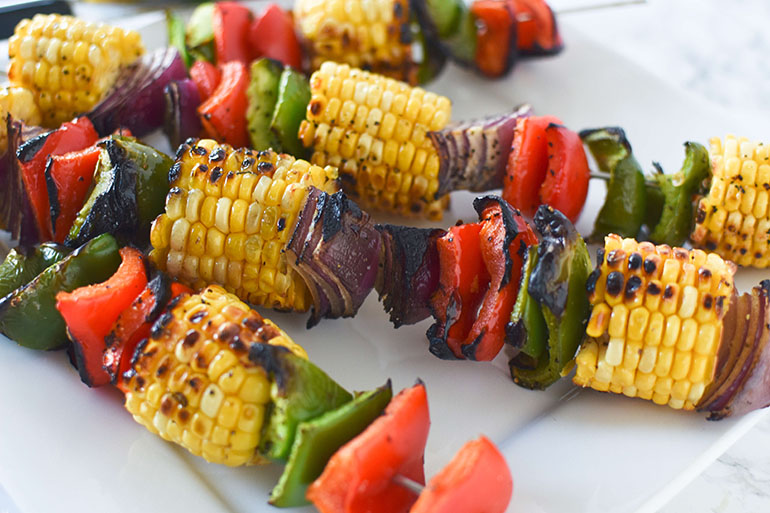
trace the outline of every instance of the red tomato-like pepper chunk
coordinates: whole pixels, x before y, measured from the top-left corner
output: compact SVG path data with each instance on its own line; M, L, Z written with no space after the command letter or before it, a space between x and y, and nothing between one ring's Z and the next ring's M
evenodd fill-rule
M481 228L480 222L451 227L445 235L437 239L440 272L438 289L431 300L432 309L440 327L441 333L433 333L431 337L443 338L452 355L433 354L443 358L463 358L462 347L475 320L477 310L489 285L489 276L483 260L479 240ZM435 345L431 351L438 350Z
M430 423L426 391L422 382L404 390L391 400L383 415L376 420L363 432L338 450L328 462L322 474L308 489L307 497L323 513L406 513L417 498L417 494L392 480L397 474L424 485L423 457Z
M542 203L549 205L560 211L574 223L577 219L586 201L590 176L590 170L582 141L578 134L559 124L550 124L545 130L548 149L548 171L540 191L540 196Z
M503 182L503 198L531 218L541 204L547 204L561 211L574 223L583 207L587 196L590 171L583 146L578 134L564 127L559 119L552 116L523 118L519 120L515 130L512 150L510 154Z
M197 108L204 129L209 136L221 142L225 142L237 148L248 146L249 142L245 112L247 107L247 91L249 80L249 73L245 64L237 61L231 61L220 66L221 74L221 80L216 89L210 97Z
M553 116L520 118L517 122L514 133L512 147L504 177L503 198L509 203L530 218L534 215L540 203L539 192L548 168L548 151L545 130L548 125L552 123L561 124L560 120Z
M253 58L265 57L277 60L296 69L301 69L302 59L302 52L300 43L295 31L291 13L274 4L269 4L261 14L252 22L249 32L249 39L253 54Z
M100 150L96 145L77 152L71 152L61 155L53 155L49 157L45 170L49 199L51 220L53 228L53 240L58 243L63 243L88 194L100 154Z
M522 55L545 55L558 53L563 47L563 41L558 30L554 13L544 0L509 0L512 4L517 20L517 47Z
M486 361L493 360L505 344L505 329L519 291L524 251L520 248L525 248L538 243L537 236L525 220L515 211L509 211L514 218L506 221L500 203L492 203L483 210L479 242L485 267L490 278L490 282L485 294L474 323L466 337L462 355L475 360ZM511 220L516 226L505 226Z
M466 443L454 457L437 475L432 478L410 511L412 513L503 513L509 504L513 490L513 480L505 459L493 443L482 435L477 439Z
M252 20L252 13L247 7L237 2L227 1L215 2L212 22L217 65L233 61L238 61L247 66L251 61L252 52L249 46L249 30Z
M76 289L71 292L59 292L56 297L57 302L56 306L65 321L72 340L76 363L83 382L90 387L101 386L110 383L110 377L103 367L103 354L106 347L105 339L120 314L128 307L147 285L147 279L143 256L138 250L131 248L124 248L119 251L123 262L116 272L105 282Z
M221 79L221 74L218 68L210 62L202 60L198 60L190 67L189 74L198 89L202 102L206 101L215 91Z
M475 59L476 65L481 72L490 77L499 77L510 71L516 56L516 32L517 26L514 12L511 6L504 0L476 0L470 7L470 12L480 24L477 34Z
M33 138L31 146L23 145L20 149L18 157L22 173L22 178L35 218L41 242L53 240L53 228L51 223L50 208L45 172L47 161L50 155L59 155L75 151L80 151L93 145L98 140L98 135L91 122L87 117L81 117L69 122L62 123L61 127L41 136L43 143L39 146Z

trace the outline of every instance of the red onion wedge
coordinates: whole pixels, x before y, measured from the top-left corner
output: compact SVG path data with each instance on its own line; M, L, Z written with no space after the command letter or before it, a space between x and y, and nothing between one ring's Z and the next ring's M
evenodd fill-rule
M170 81L164 88L165 113L163 130L168 138L172 148L176 148L188 138L198 136L202 127L197 112L197 108L201 102L199 92L194 82L190 79Z
M112 88L101 102L94 107L88 115L101 137L105 136L122 127L130 130L134 136L140 137L160 128L164 120L164 89L169 82L186 78L186 70L178 51L174 48L163 48L143 56L133 63L122 68Z

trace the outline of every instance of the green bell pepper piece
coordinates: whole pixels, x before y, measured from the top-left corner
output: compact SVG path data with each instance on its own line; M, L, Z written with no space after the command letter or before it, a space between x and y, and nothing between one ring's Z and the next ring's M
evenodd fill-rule
M646 193L645 178L641 168L633 155L631 147L622 129L615 127L595 129L580 131L580 137L588 147L600 170L610 174L605 201L597 217L590 240L596 242L602 242L604 237L611 232L626 237L636 237L645 219L646 205Z
M511 316L511 334L514 344L520 345L519 352L511 361L510 365L522 368L535 368L543 356L547 354L548 329L539 303L529 294L528 285L531 275L537 261L537 245L529 247L524 259L521 281L517 298Z
M265 57L252 62L250 70L250 80L247 92L247 105L246 116L252 148L261 151L269 148L280 149L277 137L270 128L271 122L278 98L280 79L283 67L280 62Z
M535 216L534 221L541 241L538 247L538 258L529 280L528 293L540 304L548 333L547 358L542 357L534 368L518 367L515 360L511 362L510 369L514 382L526 388L543 390L561 378L572 360L583 337L590 310L590 306L586 292L586 283L591 270L590 258L585 242L568 219L559 212L547 206L541 206Z
M661 217L650 234L650 240L657 244L667 244L671 246L681 246L688 238L693 228L694 220L694 212L693 197L699 190L703 181L710 175L710 161L707 148L697 143L688 142L684 144L686 155L681 170L673 175L657 174L654 178L659 185L664 200Z
M384 386L358 395L351 401L310 421L303 422L298 425L296 437L285 469L277 485L272 491L269 502L274 506L285 507L294 507L308 504L305 494L309 485L320 476L327 462L339 448L362 432L382 413L392 397L391 385L389 380Z
M0 298L4 297L24 285L30 282L45 269L64 258L70 251L68 248L54 243L44 243L36 248L29 256L15 249L10 250L4 261L0 266Z
M250 350L249 358L266 370L270 374L272 382L271 389L272 408L265 426L259 449L261 455L276 461L286 461L293 445L297 427L301 422L311 420L352 400L353 396L333 380L323 371L311 362L292 353L285 348L266 344L254 344Z
M184 23L181 17L177 15L172 11L167 9L165 12L168 38L168 45L177 49L187 69L193 64L193 60L187 49L186 40L186 31Z
M203 60L214 63L215 61L214 36L213 23L214 3L204 3L197 6L191 15L186 30L186 44L192 60Z
M306 155L307 151L299 140L299 127L306 114L308 104L311 97L309 82L302 74L287 67L282 73L279 81L278 96L270 125L271 129L276 136L281 146L281 150L301 159Z
M24 347L41 350L57 349L67 343L65 323L56 308L56 294L61 291L70 292L78 288L107 280L118 268L120 264L119 247L115 239L107 233L92 239L57 263L51 265L28 284L0 300L0 331Z

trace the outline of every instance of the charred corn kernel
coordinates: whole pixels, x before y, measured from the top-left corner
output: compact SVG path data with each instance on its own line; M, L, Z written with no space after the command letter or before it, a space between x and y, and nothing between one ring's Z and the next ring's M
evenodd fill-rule
M14 119L20 120L29 125L40 125L41 121L41 114L36 102L33 92L23 87L13 86L7 86L5 87L0 87L0 155L6 152L8 145L6 119L9 114Z
M714 376L716 359L722 334L723 322L733 291L734 266L715 254L654 245L608 235L591 280L596 286L590 291L592 310L586 329L586 337L575 359L577 369L573 380L577 385L646 399L675 408L694 409ZM604 285L603 294L597 293L599 283Z
M164 438L179 444L210 461L229 465L262 463L257 451L265 409L269 404L271 382L266 371L248 359L249 346L257 342L286 347L299 356L306 357L306 353L276 326L220 287L211 286L198 295L186 296L158 321L151 337L138 354L126 383L126 407L136 420Z
M288 266L282 250L293 231L309 187L314 186L331 193L337 190L337 170L330 167L324 168L271 151L255 152L244 149L237 150L210 140L190 141L181 147L171 173L173 178L164 213L155 220L151 232L152 251L151 258L159 267L178 279L194 287L217 283L247 302L281 309L303 311L309 307L311 298L302 278Z
M296 24L310 56L312 69L318 69L324 61L335 61L359 68L371 69L375 72L412 83L417 81L418 66L412 57L412 38L409 1L405 0L297 0L293 12ZM362 93L360 97L373 108L381 101L378 95L368 96ZM344 83L335 80L334 88L345 87Z
M339 167L347 193L364 206L411 216L419 215L439 218L447 204L447 197L436 197L439 185L438 174L440 161L437 151L425 134L430 130L442 130L449 121L451 105L448 99L388 78L340 64L326 62L310 77L311 96L306 116L300 127L300 138L305 146L313 148L312 163L319 165L333 164Z
M17 24L14 35L9 39L9 51L10 63L8 76L12 85L28 88L40 110L42 126L58 127L61 123L89 110L98 103L113 84L121 66L131 63L144 52L140 36L135 32L98 23L87 22L70 16L36 14L29 22Z
M699 200L695 228L692 234L694 244L714 252L743 266L765 267L770 266L770 212L768 208L768 192L770 188L770 146L729 135L723 140L712 137L709 150L712 168L712 176L709 192Z

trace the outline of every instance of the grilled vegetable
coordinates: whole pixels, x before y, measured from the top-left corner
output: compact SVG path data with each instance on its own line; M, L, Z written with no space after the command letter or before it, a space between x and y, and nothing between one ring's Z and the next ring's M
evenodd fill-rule
M517 48L521 57L551 55L561 52L563 44L557 25L554 13L544 0L512 0L517 22Z
M770 266L770 210L768 204L770 181L770 150L768 144L757 144L746 139L729 136L723 141L714 137L710 142L711 169L712 173L709 193L698 201L695 229L692 234L694 244L714 252L743 266L766 267Z
M270 503L279 507L301 506L308 503L305 494L309 485L320 476L327 462L340 447L359 434L381 414L391 399L392 395L390 381L384 385L374 390L363 393L343 405L316 418L299 424L296 431L296 437L287 464L279 482L271 493Z
M708 150L698 143L685 142L686 157L681 170L675 175L657 174L653 177L657 184L663 199L660 218L654 226L649 236L650 240L657 244L667 244L673 246L682 245L687 239L693 228L694 222L694 215L693 198L699 191L702 186L702 182L708 178L710 170ZM656 210L650 203L650 189L648 186L648 210Z
M10 69L8 74L12 85L24 87L34 94L36 103L40 110L43 126L55 127L79 114L87 112L101 100L113 84L122 65L129 64L144 52L139 33L102 24L88 22L69 16L39 14L18 24L13 35L9 40Z
M521 386L532 389L543 389L554 383L562 376L575 354L581 340L589 310L589 306L585 291L585 284L590 272L590 258L584 242L571 223L564 215L548 206L541 206L535 215L534 222L540 241L537 251L537 258L526 286L528 297L539 305L546 326L547 342L537 338L545 335L537 325L537 319L532 319L535 330L525 333L519 330L511 334L517 337L527 336L527 340L512 337L510 341L514 347L533 349L526 352L524 358L514 357L509 364L513 380ZM542 347L546 351L537 351Z
M590 172L581 140L579 136L562 125L559 120L551 116L543 117L525 117L518 120L504 180L503 197L513 206L522 210L525 215L532 216L540 204L549 205L565 214L573 223L577 220L587 197Z
M69 249L58 244L44 243L28 253L20 249L15 248L10 251L0 266L0 299L30 282L44 270L62 259L69 253Z
M254 57L262 57L276 60L299 71L302 66L302 49L294 28L294 23L291 13L283 9L279 6L271 3L255 18L250 27L248 37Z
M499 77L508 73L515 63L517 56L517 23L513 5L503 1L495 0L475 0L470 7L470 11L481 28L477 31L475 59L476 66L481 73L489 77Z
M34 125L41 125L41 115L34 98L34 94L30 90L23 87L11 86L0 87L0 156L8 149L8 137L6 123L6 118L8 115L27 124Z
M76 246L102 233L111 233L141 245L146 245L150 223L162 211L164 196L168 189L165 181L172 163L167 156L131 138L114 136L101 143L101 153L94 180L94 185L89 196L70 229L66 242L70 246Z
M430 301L436 321L428 330L431 353L442 358L466 358L476 360L492 360L503 346L506 326L516 299L520 282L521 262L527 246L537 243L536 237L519 213L498 197L489 196L475 199L474 206L480 218L480 223L457 226L438 239L439 266L441 273L438 289Z
M236 60L245 66L250 63L252 56L252 51L249 44L248 36L253 14L247 7L237 2L227 1L218 1L214 5L211 21L212 25L217 64L221 65Z
M106 280L117 269L120 262L117 243L112 236L105 234L90 241L73 252L57 263L48 267L31 282L0 300L0 331L23 346L40 350L55 349L65 344L67 340L64 321L56 309L56 294L61 291L69 292L79 287Z
M296 26L301 37L306 43L306 51L310 58L312 70L319 69L324 61L334 61L355 67L369 69L377 73L415 84L417 67L412 56L412 36L410 7L408 0L375 0L371 2L330 2L323 0L297 0L294 5L294 14Z
M148 429L210 461L233 466L268 462L266 458L286 458L298 423L318 416L350 400L351 396L319 369L306 360L306 353L272 322L262 318L236 297L213 285L198 295L184 296L155 322L149 339L137 347L132 357L130 370L123 377L126 389L126 408Z
M404 390L394 397L381 417L376 420L361 434L346 444L332 456L322 474L308 489L307 496L322 513L354 513L364 511L375 513L406 513L417 498L412 491L396 483L393 478L399 475L424 485L423 455L430 423L425 386L419 381L415 386Z
M402 83L343 65L327 62L311 78L311 99L308 106L306 120L301 123L299 134L304 145L314 150L311 161L318 165L333 165L339 168L347 192L364 207L389 210L412 216L421 213L439 219L447 202L447 196L438 197L440 158L427 135L430 130L440 130L446 126L450 116L450 103L448 99Z
M633 155L631 147L622 129L615 127L580 131L580 137L589 148L600 170L610 174L606 199L596 219L591 239L599 242L606 234L613 233L626 237L636 237L645 219L646 205L646 193L644 176L640 167Z
M189 138L200 135L202 126L197 114L197 108L201 102L199 90L195 83L189 79L169 82L164 89L164 102L165 106L163 130L167 137L172 147L177 147Z
M49 201L49 188L46 181L45 172L48 160L51 155L60 155L85 149L93 145L97 140L98 136L92 124L88 118L82 117L70 122L66 122L60 127L55 130L44 133L23 143L16 151L16 162L21 172L25 190L34 214L40 240L49 241L53 239L53 234L51 222L51 205Z
M278 95L270 124L270 129L276 136L280 151L284 151L298 158L303 157L305 152L303 147L298 138L299 128L304 117L310 97L310 92L308 84L304 76L290 68L285 68L281 74L278 86Z
M122 262L116 272L104 282L79 288L71 292L63 291L56 294L56 307L66 323L69 337L72 342L75 363L82 381L89 387L103 386L110 382L110 377L103 367L103 355L105 347L105 338L122 312L127 309L147 285L147 278L142 255L137 249L124 248L120 250Z
M198 60L193 64L189 70L190 77L197 86L200 96L202 102L206 100L213 94L221 80L221 73L217 67L208 61Z
M251 145L254 150L278 149L278 142L276 134L269 129L278 98L282 69L281 65L276 61L264 58L252 62L250 70L250 81L247 93L248 106L246 116Z
M215 59L215 51L213 21L214 3L206 2L198 5L193 11L188 22L186 30L186 44L191 57L196 61L204 61L213 63Z
M248 70L245 64L237 60L225 63L220 68L222 73L221 80L212 94L198 108L198 112L205 131L210 136L238 147L247 146L249 138L246 125L247 91L249 81Z
M468 513L482 511L486 513L503 513L509 504L513 490L513 481L504 457L491 441L483 436L466 443L443 469L430 480L409 513Z
M725 320L734 303L733 264L699 250L690 251L626 239L612 235L607 237L597 260L597 265L588 282L589 300L592 308L585 339L576 359L577 371L574 380L577 385L648 399L676 408L693 409L698 406L706 389L713 381L721 349L723 334L732 335L725 328Z
M329 167L324 169L271 151L257 152L218 144L212 140L194 140L180 146L177 159L169 174L171 189L166 200L166 211L154 221L150 236L153 249L150 259L172 276L196 288L215 283L223 285L245 301L277 308L304 311L310 306L310 294L302 279L289 266L283 250L293 232L310 185L332 193L336 188L336 169Z
M95 145L81 151L49 156L45 168L45 177L50 207L50 217L53 230L53 240L60 243L64 241L80 209L85 202L93 179L100 154L100 149Z

